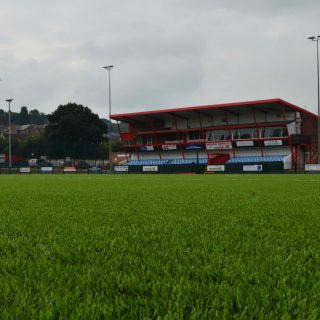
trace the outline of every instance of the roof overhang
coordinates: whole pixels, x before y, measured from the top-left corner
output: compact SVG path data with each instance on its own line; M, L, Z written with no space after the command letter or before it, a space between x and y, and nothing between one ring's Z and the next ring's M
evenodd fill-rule
M225 114L226 112L236 116L249 112L249 109L259 111L266 113L273 111L284 112L295 111L311 116L309 117L318 118L316 114L299 107L279 98L274 99L260 100L220 104L200 106L195 106L182 108L166 109L120 114L112 114L111 119L129 123L139 123L149 121L153 119L156 120L165 120L177 118L178 119L188 119L194 117L197 113L200 115L212 116L212 117Z

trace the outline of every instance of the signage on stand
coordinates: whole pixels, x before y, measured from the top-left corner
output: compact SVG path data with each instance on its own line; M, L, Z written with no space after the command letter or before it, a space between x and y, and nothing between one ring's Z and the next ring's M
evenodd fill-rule
M254 142L251 140L249 141L236 141L236 146L239 147L249 147L254 146Z
M202 145L200 144L187 144L185 147L186 150L197 150L202 149Z
M283 145L283 141L278 139L276 140L265 140L264 143L265 146L279 146Z
M140 151L154 151L154 147L152 146L140 146Z
M219 142L212 142L206 143L206 146L207 150L219 150L224 149L222 150L228 149L232 149L232 143L229 141L223 141Z
M169 151L173 150L177 150L177 145L162 145L162 150Z

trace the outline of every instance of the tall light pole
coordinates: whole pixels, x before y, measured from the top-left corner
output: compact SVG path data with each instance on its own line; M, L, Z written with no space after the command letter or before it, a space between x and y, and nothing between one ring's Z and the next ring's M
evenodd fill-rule
M9 106L8 119L8 125L9 133L8 131L9 137L9 164L10 172L12 167L12 162L11 145L11 110L10 106L11 108L11 102L14 100L12 99L6 99L6 102L7 100Z
M319 45L320 35L316 36L314 36L308 37L309 40L314 41L316 42L317 48L317 91L318 97L317 95L318 107L318 111L317 115L318 115L317 127L318 131L317 138L317 145L318 161L319 165L320 163L320 100L319 81Z
M109 159L110 171L112 172L113 167L112 164L112 150L111 139L112 131L111 114L111 75L110 77L111 69L114 67L111 65L107 66L102 67L107 70L108 70L109 89L109 131Z

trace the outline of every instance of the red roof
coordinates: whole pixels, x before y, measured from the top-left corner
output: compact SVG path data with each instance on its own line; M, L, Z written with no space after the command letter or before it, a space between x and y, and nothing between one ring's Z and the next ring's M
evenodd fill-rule
M254 108L258 110L263 111L278 109L280 107L286 110L293 110L309 115L309 116L317 118L317 115L300 107L299 107L279 98L274 99L258 100L241 102L218 104L212 105L196 106L180 108L163 109L157 110L139 112L119 114L112 114L111 117L112 119L117 120L124 122L131 122L138 121L143 118L150 117L164 118L166 115L172 116L172 114L178 115L186 115L193 112L200 112L202 111L208 113L218 110L227 111L236 113L240 113L245 107Z

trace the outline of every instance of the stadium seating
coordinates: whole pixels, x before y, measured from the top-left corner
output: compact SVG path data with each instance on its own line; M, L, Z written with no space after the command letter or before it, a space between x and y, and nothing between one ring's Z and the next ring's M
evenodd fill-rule
M158 159L138 160L130 160L128 161L128 165L175 165L188 164L197 163L197 159L195 158L189 158L187 159ZM207 164L207 158L198 158L198 163L201 164Z
M194 163L205 164L209 163L207 158L193 158L188 158L186 159L159 159L137 160L129 160L127 165L173 165L190 164ZM283 161L286 155L277 155L273 156L249 156L235 157L230 159L227 163L251 163L272 162L276 162Z
M285 157L285 155L277 155L275 156L263 156L265 157L259 156L253 156L235 157L230 159L227 163L249 163L268 162L276 162L283 161L283 160Z

